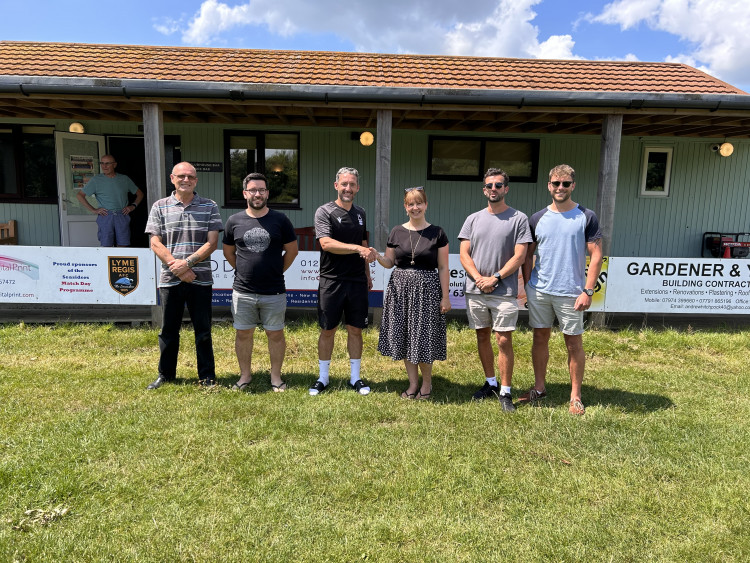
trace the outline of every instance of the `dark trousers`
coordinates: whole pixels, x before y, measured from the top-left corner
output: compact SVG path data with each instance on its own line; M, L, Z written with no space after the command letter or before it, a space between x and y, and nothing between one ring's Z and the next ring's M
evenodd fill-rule
M159 375L169 379L175 379L180 340L180 332L185 306L187 306L194 329L198 372L199 379L215 379L215 365L211 333L212 311L212 287L191 284L183 282L176 286L160 288L160 296L164 309L162 327L159 336L160 357L159 366Z

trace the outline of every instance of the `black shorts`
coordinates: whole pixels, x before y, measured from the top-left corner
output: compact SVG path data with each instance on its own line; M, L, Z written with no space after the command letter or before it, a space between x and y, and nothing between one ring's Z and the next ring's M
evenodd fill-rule
M340 324L343 313L345 324L358 328L366 328L368 324L369 304L367 283L347 281L339 281L320 277L318 293L318 316L319 326L324 330L330 330L335 328Z

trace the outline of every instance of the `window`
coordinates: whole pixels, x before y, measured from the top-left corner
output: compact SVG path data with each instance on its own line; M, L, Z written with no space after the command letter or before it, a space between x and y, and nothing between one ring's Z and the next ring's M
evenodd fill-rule
M535 139L506 139L484 138L438 137L431 136L429 140L428 157L428 178L439 180L481 180L485 171L491 167L500 168L507 172L512 182L537 182L539 141Z
M650 197L668 197L669 191L672 151L672 147L645 147L644 154L640 195Z
M269 205L278 208L299 208L300 187L299 182L299 133L225 131L224 138L225 156L225 206L247 206L242 194L242 180L251 172L262 172L268 178L269 198Z
M53 128L47 127L12 125L0 125L0 201L14 202L57 203L57 185Z

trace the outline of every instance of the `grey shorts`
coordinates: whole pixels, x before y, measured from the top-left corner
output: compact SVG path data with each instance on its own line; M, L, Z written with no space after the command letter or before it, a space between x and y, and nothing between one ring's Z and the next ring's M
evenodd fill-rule
M499 296L487 294L470 294L465 294L467 315L470 328L477 329L491 327L494 332L506 332L515 330L518 316L517 298L513 297Z
M527 285L526 290L529 315L529 324L531 328L551 328L556 316L562 333L568 335L578 335L584 332L584 311L576 311L574 307L577 297L563 296L556 296L540 292Z
M282 330L285 325L285 314L287 302L286 293L275 295L247 294L233 290L232 295L232 303L231 310L234 322L233 327L237 330L247 330L262 326L265 330L272 331Z

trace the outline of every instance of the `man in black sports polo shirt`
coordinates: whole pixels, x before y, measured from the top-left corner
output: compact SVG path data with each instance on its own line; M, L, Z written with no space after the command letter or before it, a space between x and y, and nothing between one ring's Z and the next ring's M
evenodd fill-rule
M368 323L368 291L373 287L368 266L376 257L375 250L368 247L365 210L352 202L359 189L359 175L357 169L344 167L337 172L334 186L338 195L336 200L320 206L315 213L315 233L321 247L320 270L318 297L318 316L321 329L318 344L319 366L319 378L309 390L310 395L317 395L328 387L330 364L336 331L343 315L347 331L347 347L349 354L351 372L349 386L360 394L365 395L371 390L360 377L360 368L363 345L362 330Z

